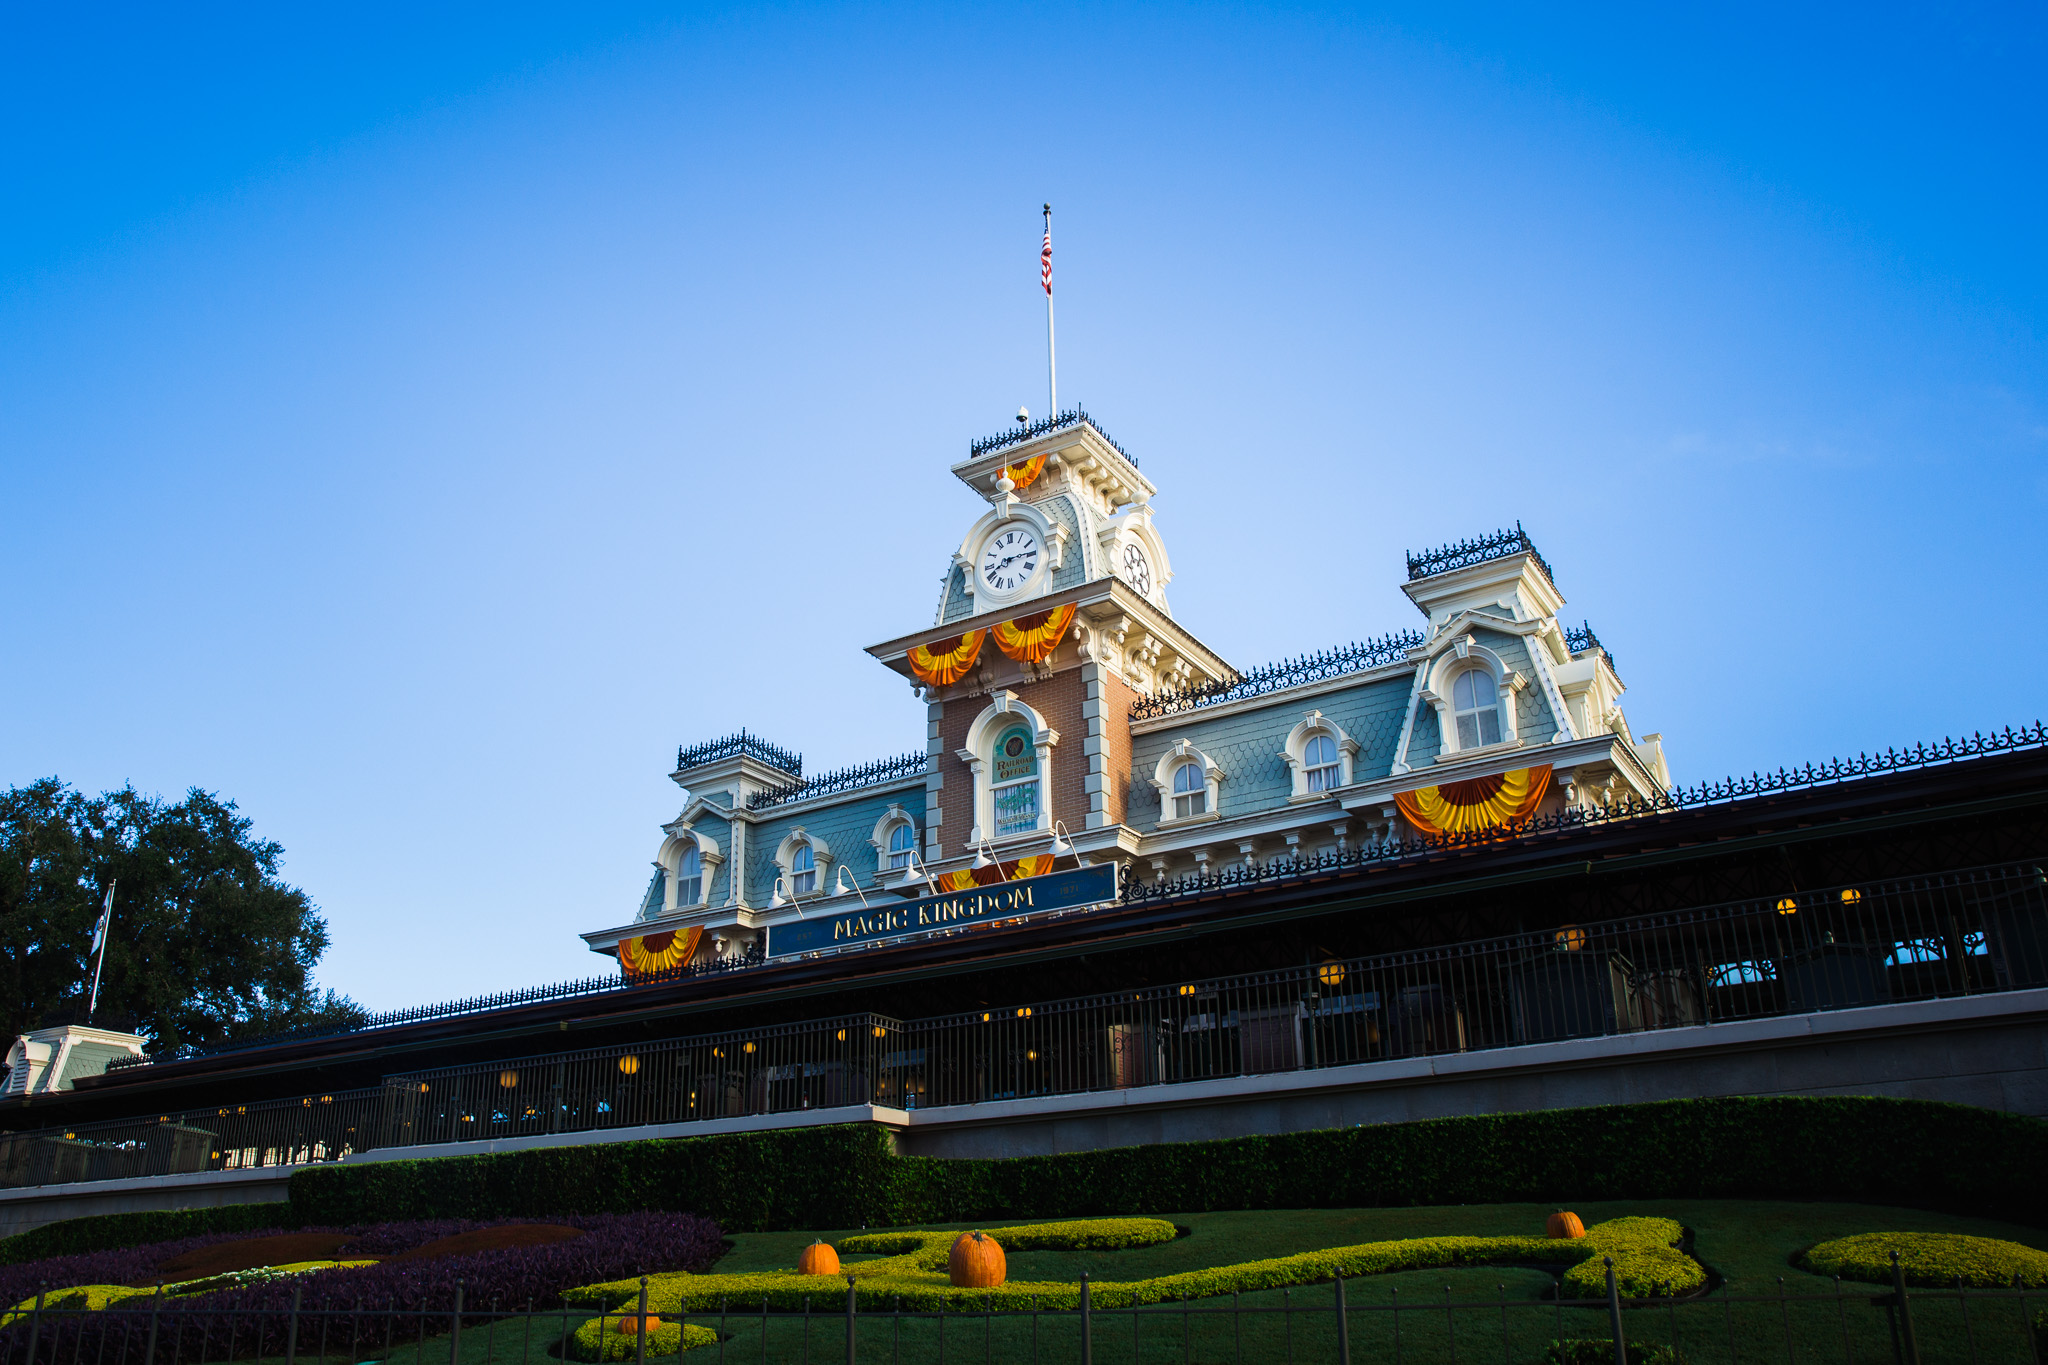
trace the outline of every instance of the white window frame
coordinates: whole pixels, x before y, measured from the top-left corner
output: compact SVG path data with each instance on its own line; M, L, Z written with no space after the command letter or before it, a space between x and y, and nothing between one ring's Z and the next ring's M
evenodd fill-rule
M913 817L898 804L891 804L875 824L868 840L875 852L878 877L901 869L892 863L891 840L897 831L907 829L910 833L909 854L921 858L917 824ZM910 865L908 858L903 866Z
M717 841L710 836L687 826L672 827L657 855L657 862L664 874L663 916L672 915L708 907L715 872L724 860ZM679 872L685 851L692 848L697 851L702 868L701 883L697 897L686 901L679 897Z
M1289 733L1280 756L1289 767L1292 779L1291 802L1324 800L1336 789L1351 786L1355 778L1355 759L1360 747L1338 723L1313 709ZM1337 749L1337 781L1333 787L1317 790L1310 790L1307 751L1310 741L1318 737L1329 738Z
M1160 757L1151 779L1160 799L1160 827L1190 825L1220 819L1221 786L1225 776L1223 770L1189 740L1180 739ZM1191 764L1197 765L1202 774L1206 808L1202 813L1185 816L1176 816L1174 783L1178 770Z
M1440 737L1439 762L1466 754L1491 752L1517 747L1521 744L1517 716L1516 695L1528 685L1528 678L1509 668L1497 654L1465 637L1438 657L1429 668L1421 699L1436 711ZM1498 743L1463 746L1458 739L1452 689L1459 674L1476 669L1482 672L1493 686L1502 732Z
M829 885L833 856L824 840L808 834L800 825L783 839L776 852L774 859L783 887L784 894L789 900L821 897ZM811 888L799 892L796 888L797 871L795 865L798 850L806 848L811 852L816 880Z
M968 767L973 778L974 819L968 838L968 846L1031 839L1051 832L1053 825L1054 753L1060 734L1048 726L1041 714L1006 689L992 694L991 704L975 717L956 756ZM1015 723L1025 725L1034 746L1038 765L1039 807L1036 822L1029 830L996 835L993 806L993 750L996 743Z

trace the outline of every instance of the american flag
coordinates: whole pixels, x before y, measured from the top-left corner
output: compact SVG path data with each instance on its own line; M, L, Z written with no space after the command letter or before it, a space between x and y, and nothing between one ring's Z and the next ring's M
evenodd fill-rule
M1046 293L1050 295L1052 291L1051 281L1052 275L1052 247L1049 227L1048 226L1041 254L1041 282Z

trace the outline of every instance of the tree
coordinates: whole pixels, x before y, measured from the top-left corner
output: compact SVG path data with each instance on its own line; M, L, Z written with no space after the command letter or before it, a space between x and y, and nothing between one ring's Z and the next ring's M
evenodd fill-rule
M280 844L251 837L252 822L231 802L194 788L175 806L128 788L89 798L52 777L0 792L0 1022L6 1038L40 1025L53 1014L70 1014L82 1023L91 982L93 934L107 886L118 879L114 918L106 950L98 1019L131 1018L156 1053L188 1045L257 1037L309 1026L345 1026L363 1017L359 1005L314 985L310 971L328 946L327 927L305 892L279 879Z

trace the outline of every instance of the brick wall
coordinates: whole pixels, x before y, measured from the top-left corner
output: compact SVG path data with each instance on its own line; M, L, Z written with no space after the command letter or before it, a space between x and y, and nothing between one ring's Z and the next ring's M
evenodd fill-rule
M1053 818L1075 831L1085 828L1088 802L1084 784L1088 769L1086 750L1087 727L1083 713L1083 685L1079 666L1069 666L1046 680L1015 685L1009 690L1043 717L1045 724L1061 736L1050 762L1052 778L1047 795ZM938 725L943 749L939 762L944 781L938 796L943 815L943 858L961 854L974 824L972 771L957 756L974 721L990 703L986 697L948 699Z

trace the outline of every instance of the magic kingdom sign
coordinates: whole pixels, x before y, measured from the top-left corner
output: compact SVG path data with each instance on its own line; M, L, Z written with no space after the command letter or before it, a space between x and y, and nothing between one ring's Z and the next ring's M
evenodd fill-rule
M1020 916L1090 905L1116 899L1118 877L1114 865L1097 865L988 885L886 906L879 905L852 912L772 925L768 929L768 956L774 957L877 941L936 930L977 927Z

